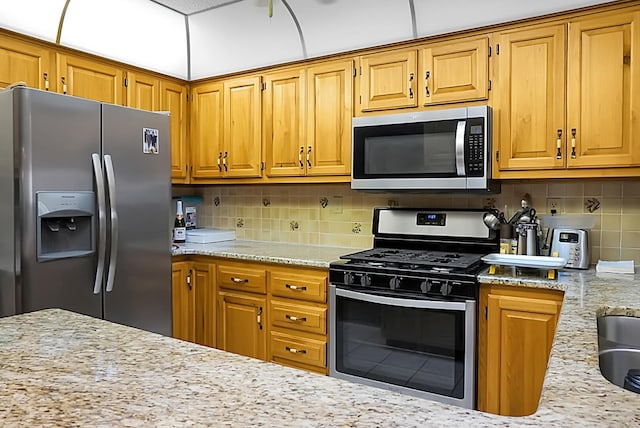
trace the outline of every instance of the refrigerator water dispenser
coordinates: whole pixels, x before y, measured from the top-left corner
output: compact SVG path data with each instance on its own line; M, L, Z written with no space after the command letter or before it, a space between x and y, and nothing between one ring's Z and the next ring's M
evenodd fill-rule
M95 194L91 192L36 192L37 206L37 261L41 262L64 258L79 257L90 255L95 252L94 219Z

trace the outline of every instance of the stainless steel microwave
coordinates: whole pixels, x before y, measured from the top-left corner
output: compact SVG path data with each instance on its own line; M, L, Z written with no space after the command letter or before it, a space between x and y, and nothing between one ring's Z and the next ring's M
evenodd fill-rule
M351 187L356 190L384 192L389 191L437 192L500 192L499 181L491 180L492 110L488 105L368 117L353 118L352 173Z

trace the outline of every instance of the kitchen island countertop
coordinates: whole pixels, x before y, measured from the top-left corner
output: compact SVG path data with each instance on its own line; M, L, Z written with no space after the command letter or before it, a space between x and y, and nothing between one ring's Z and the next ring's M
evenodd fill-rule
M596 313L637 315L640 308L640 282L632 275L606 277L587 271L583 272L561 272L557 281L504 274L479 276L482 282L561 289L566 292L539 409L534 415L520 418L504 417L470 410L378 389L253 359L56 309L47 310L0 319L0 418L5 426L29 425L170 426L365 426L558 426L638 426L640 422L640 396L613 385L604 379L598 371Z

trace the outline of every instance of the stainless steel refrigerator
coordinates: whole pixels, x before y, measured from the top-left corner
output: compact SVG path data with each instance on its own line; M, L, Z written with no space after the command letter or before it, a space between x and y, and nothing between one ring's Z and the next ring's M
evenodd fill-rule
M171 283L170 228L166 221L171 199L169 118L167 114L150 112L22 87L0 91L0 287L0 317L47 308L60 308L171 336Z

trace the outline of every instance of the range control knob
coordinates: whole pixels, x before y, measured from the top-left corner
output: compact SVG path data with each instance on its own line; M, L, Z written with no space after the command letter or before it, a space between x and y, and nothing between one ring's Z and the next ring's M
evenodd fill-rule
M344 272L343 277L343 282L345 285L349 285L353 284L353 274L349 272Z
M370 276L366 274L362 274L362 275L360 278L360 285L364 287L367 287L371 285L371 278Z
M426 294L428 290L428 287L426 279L425 281L422 281L420 285L420 288L423 294Z
M399 287L401 280L402 279L396 276L395 276L390 279L389 284L391 290L395 290Z
M451 293L452 287L453 286L449 283L445 281L443 281L440 291L443 296L447 296Z

